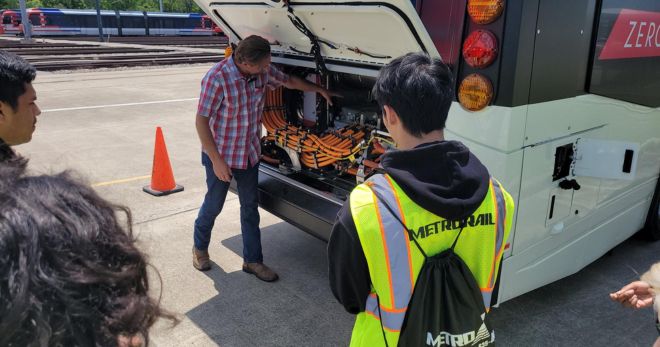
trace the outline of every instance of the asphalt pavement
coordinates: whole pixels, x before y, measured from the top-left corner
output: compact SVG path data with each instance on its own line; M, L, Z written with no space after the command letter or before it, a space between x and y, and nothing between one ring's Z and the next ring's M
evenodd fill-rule
M167 322L158 322L150 334L154 346L348 346L354 318L335 301L327 282L326 244L262 210L261 225L265 262L279 272L281 279L275 283L265 283L241 271L242 257L238 198L230 193L222 213L216 221L210 251L213 269L200 273L191 266L192 227L205 192L204 173L200 160L200 145L193 127L200 81L211 64L183 67L62 73L39 73L35 86L42 111L32 143L16 147L17 151L29 157L31 171L38 173L50 173L73 169L105 198L127 206L132 210L140 247L148 254L153 267L151 279L155 295L161 295L163 307L180 317L180 323L173 327ZM576 274L502 304L492 315L499 346L650 346L657 335L650 309L635 311L624 309L609 301L608 293L635 279L660 257L660 245L633 238ZM164 197L154 197L142 192L151 172L156 126L162 126L176 182L186 188L183 192Z

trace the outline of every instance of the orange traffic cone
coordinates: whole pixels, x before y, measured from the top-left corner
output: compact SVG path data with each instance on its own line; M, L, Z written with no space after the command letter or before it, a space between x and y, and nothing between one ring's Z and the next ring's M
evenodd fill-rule
M156 136L151 181L151 185L143 187L143 191L155 196L161 196L183 191L184 187L176 184L174 178L170 162L161 127L157 127L156 132Z

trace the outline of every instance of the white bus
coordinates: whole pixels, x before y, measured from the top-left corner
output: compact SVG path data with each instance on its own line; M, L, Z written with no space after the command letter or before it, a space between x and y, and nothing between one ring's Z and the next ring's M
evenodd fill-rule
M367 0L359 1L337 0L195 0L234 42L255 33L272 41L273 61L287 71L322 83L345 96L331 109L315 96L288 91L268 96L263 147L264 158L260 170L260 206L307 232L327 240L335 216L351 189L377 169L377 160L388 141L369 92L380 67L393 58L414 50L442 58L453 69L458 94L447 121L446 138L461 140L486 164L492 175L500 179L517 202L514 225L501 268L498 298L500 303L576 272L643 228L651 239L660 239L660 197L658 181L660 170L660 2L656 0ZM315 153L306 152L300 138L312 136L325 139L330 143L344 143L330 150L321 145ZM293 128L297 137L285 132Z

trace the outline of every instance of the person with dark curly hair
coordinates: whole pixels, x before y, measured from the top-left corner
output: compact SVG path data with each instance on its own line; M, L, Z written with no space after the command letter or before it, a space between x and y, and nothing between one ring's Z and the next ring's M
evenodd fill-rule
M41 112L36 103L36 92L31 83L36 77L36 69L21 57L5 51L0 51L0 162L11 160L20 160L9 146L19 145L30 141L36 126L37 118Z
M27 175L25 166L3 163L0 167L0 346L143 346L149 343L149 329L161 316L177 324L176 318L159 307L159 301L149 296L148 264L145 256L136 246L131 227L131 214L127 208L111 204L100 197L88 186L81 183L69 172L52 175Z

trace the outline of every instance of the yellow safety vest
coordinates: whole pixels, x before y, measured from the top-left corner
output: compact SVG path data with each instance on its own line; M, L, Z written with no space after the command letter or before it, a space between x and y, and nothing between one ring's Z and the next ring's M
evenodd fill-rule
M415 237L426 254L431 256L450 248L460 229L460 221L448 221L422 208L410 199L388 175L375 175L366 182L355 188L350 196L350 209L367 263L372 284L370 293L367 299L365 311L358 314L352 334L350 346L384 346L383 329L389 346L397 346L401 328L419 272L424 262L424 257L412 243L410 237ZM514 206L513 200L496 179L491 179L488 192L478 209L470 216L457 244L455 250L472 272L480 288L486 309L490 307L491 299L504 249L512 225ZM387 203L410 230L410 234L382 203ZM374 196L374 191L380 196L381 201ZM382 330L379 316L383 318Z

